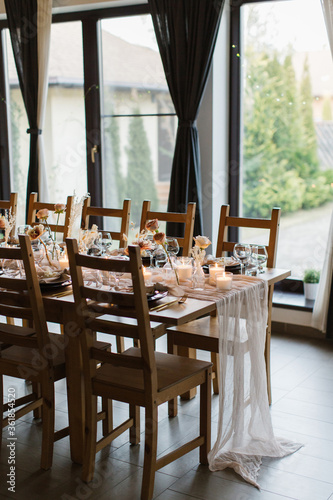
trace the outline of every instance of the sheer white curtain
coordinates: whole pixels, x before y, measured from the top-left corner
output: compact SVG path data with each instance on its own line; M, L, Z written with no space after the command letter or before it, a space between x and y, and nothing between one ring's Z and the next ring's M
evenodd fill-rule
M312 318L312 326L317 329L323 332L326 332L328 309L329 305L333 268L333 211L332 214L328 238L323 266L320 279L319 287L316 300L314 306ZM333 0L321 0L326 27L331 50L333 57Z
M37 28L38 38L38 94L37 125L44 133L44 124L46 104L48 88L48 72L51 30L52 12L52 0L38 0ZM49 201L46 166L45 163L44 136L43 132L38 138L39 177L38 181L39 189L39 199L45 202Z

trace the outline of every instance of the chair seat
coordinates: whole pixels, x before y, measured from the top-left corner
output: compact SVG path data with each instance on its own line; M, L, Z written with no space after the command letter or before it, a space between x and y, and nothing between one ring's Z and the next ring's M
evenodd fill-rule
M13 346L1 352L1 359L7 362L7 366L18 365L16 376L22 378L26 378L29 371L30 373L29 380L38 380L39 376L39 371L45 366L45 361L52 357L52 361L54 369L54 375L55 381L65 377L65 371L64 338L63 336L56 334L49 334L50 341L50 345L45 358L41 360L38 354L37 349L18 346ZM6 369L4 364L3 374L12 375ZM20 377L20 372L24 375Z
M6 323L1 323L0 326L0 331L4 333L12 334L17 335L23 337L29 337L35 335L35 330L32 328L25 327L13 325ZM11 344L5 342L1 342L0 345L0 351L1 351L10 347L11 347Z
M167 333L173 333L173 344L191 348L203 350L218 353L219 351L219 322L217 316L205 316L205 317L191 321L183 325L174 327L167 328ZM240 342L246 346L248 340L245 328L246 324L244 320L240 319L240 327L243 323L244 328L241 328L241 333ZM233 342L233 337L229 340Z
M199 360L188 359L181 356L177 356L159 352L155 352L155 358L157 370L157 387L159 393L167 392L172 398L173 392L178 393L176 388L182 381L186 386L186 380L191 378L191 386L193 386L193 376L198 373L198 386L204 378L206 369L212 365L212 363ZM121 391L127 390L140 393L144 399L144 383L142 374L139 370L116 366L106 363L99 368L96 375L92 380L93 390L96 395L103 395L104 390L103 386L107 386L109 391L112 386ZM126 355L140 357L140 348L131 347L122 353ZM168 397L164 398L161 393L161 399L167 401ZM109 392L111 398L113 394ZM175 391L171 390L175 387Z

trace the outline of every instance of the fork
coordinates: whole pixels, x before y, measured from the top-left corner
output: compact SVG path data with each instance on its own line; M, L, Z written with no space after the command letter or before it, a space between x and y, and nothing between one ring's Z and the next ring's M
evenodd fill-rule
M161 304L150 309L150 311L158 311L163 310L177 303L180 304L181 304L185 303L188 297L188 294L185 293L182 297L176 299L166 303Z

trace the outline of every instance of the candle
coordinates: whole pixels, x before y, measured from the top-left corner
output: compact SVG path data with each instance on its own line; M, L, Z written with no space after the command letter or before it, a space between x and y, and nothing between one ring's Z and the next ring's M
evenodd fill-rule
M212 263L209 267L209 282L211 285L215 285L217 276L218 275L224 272L225 268L225 267L220 265L217 263L213 264Z
M227 273L223 272L221 275L217 275L216 278L216 288L219 290L230 290L232 287L232 277L233 277L232 273Z
M152 272L150 268L144 267L143 268L142 267L143 271L144 280L146 283L151 282L152 276Z
M180 280L182 280L191 279L192 275L192 265L190 264L181 264L177 266L177 271L179 279Z
M62 270L69 269L69 263L67 255L63 256L62 255L59 259L59 263L60 267Z

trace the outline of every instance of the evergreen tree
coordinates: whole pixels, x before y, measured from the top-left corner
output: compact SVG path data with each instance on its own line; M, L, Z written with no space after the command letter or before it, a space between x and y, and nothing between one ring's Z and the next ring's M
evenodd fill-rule
M134 110L132 114L137 114L137 116L132 117L129 125L128 142L128 146L126 150L128 158L128 165L125 195L132 199L131 207L132 219L137 225L140 221L143 198L151 200L153 207L158 208L158 199L154 179L153 167L149 145L146 132L144 127L143 118L138 114L140 110Z

